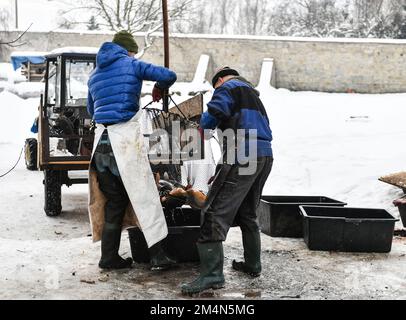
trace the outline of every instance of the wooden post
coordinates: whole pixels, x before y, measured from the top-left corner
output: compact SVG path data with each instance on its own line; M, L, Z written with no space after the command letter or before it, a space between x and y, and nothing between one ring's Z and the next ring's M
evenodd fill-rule
M28 82L32 81L31 80L31 63L32 62L28 61Z
M170 61L169 58L169 24L168 9L167 0L162 0L162 6L163 22L164 44L164 67L169 68ZM164 112L168 112L169 106L169 90L165 90L163 100L163 108Z
M15 27L17 31L19 26L18 19L18 0L15 0Z

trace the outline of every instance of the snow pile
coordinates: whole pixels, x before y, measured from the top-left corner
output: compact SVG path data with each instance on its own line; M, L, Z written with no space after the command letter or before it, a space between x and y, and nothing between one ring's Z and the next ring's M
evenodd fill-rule
M7 80L11 77L10 76L14 70L13 69L12 64L8 63L0 63L0 80L4 80L9 81Z
M12 93L24 99L31 98L39 98L42 93L44 92L45 88L45 83L43 82L22 82L24 83L20 83L9 86L7 90Z
M44 91L45 84L42 82L27 82L26 78L21 74L21 69L17 69L15 72L11 63L0 63L0 92L4 90L8 91L24 99L33 98L39 98Z
M34 136L30 131L30 130L35 118L38 114L39 99L29 99L25 100L7 91L0 92L0 117L3 121L0 127L0 150L2 150L2 144L15 144L17 148L16 151L23 145L26 138Z
M11 85L15 83L23 82L27 80L26 79L21 73L21 69L19 69L15 71L11 63L0 63L0 81L3 82L9 83Z

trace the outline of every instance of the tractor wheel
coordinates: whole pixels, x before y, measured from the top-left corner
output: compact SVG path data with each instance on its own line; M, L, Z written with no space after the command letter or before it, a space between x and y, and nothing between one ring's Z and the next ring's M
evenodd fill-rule
M45 204L44 209L47 216L55 217L60 215L62 210L61 199L61 171L51 170L44 170L44 184Z
M25 147L24 145L25 153L25 160L26 168L29 170L34 171L38 170L37 161L37 140L34 138L30 138L25 140Z

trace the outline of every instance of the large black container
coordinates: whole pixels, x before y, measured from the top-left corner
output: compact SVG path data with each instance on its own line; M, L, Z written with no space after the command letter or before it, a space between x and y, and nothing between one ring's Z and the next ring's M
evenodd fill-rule
M394 200L394 204L398 207L400 216L402 221L403 226L406 228L406 196L403 197L395 201Z
M406 204L403 204L398 207L399 209L400 216L404 227L406 228Z
M325 251L360 252L369 252L386 253L391 251L394 231L396 219L385 210L381 209L351 208L310 206L300 206L300 210L303 216L303 220L304 240L310 250Z
M179 262L195 262L199 261L199 257L196 245L196 243L200 234L200 210L195 210L188 207L183 207L172 210L164 209L165 216L168 226L168 236L163 242L164 248L168 255L174 258ZM148 263L150 258L146 242L143 234L139 228L131 228L128 231L132 256L135 262L140 263Z
M300 205L308 205L315 206L319 205L324 206L345 206L346 203L323 196L262 196L260 205L257 211L261 230L265 234L274 237L303 238L303 220L299 208Z

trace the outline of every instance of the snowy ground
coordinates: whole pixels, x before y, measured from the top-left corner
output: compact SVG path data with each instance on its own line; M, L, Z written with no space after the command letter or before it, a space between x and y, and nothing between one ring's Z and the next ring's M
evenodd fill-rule
M398 213L391 201L402 196L402 191L377 181L379 176L405 170L406 149L404 149L406 109L404 105L406 94L386 95L367 95L312 93L270 89L263 93L274 134L275 164L264 193L275 195L323 195L347 202L351 206L384 208L397 217ZM155 275L143 265L136 265L131 271L106 273L97 268L101 244L93 244L89 236L90 230L87 214L87 186L63 187L63 214L57 218L47 218L43 211L42 172L28 172L21 160L15 171L0 180L0 299L153 299L166 298L180 299L179 284L193 278L197 273L197 265L183 265L171 272ZM242 256L242 252L239 229L232 229L225 246L225 270L227 282L226 288L213 293L209 292L204 297L222 299L246 298L279 299L406 299L406 239L395 237L391 254L351 254L308 251L303 240L277 239L263 235L263 275L260 279L252 280L231 270L231 260ZM4 90L0 95L0 116L3 121L0 127L0 175L8 170L17 160L25 138L31 136L29 130L37 110L39 99L24 100ZM124 256L131 256L126 233L123 233L121 252Z

